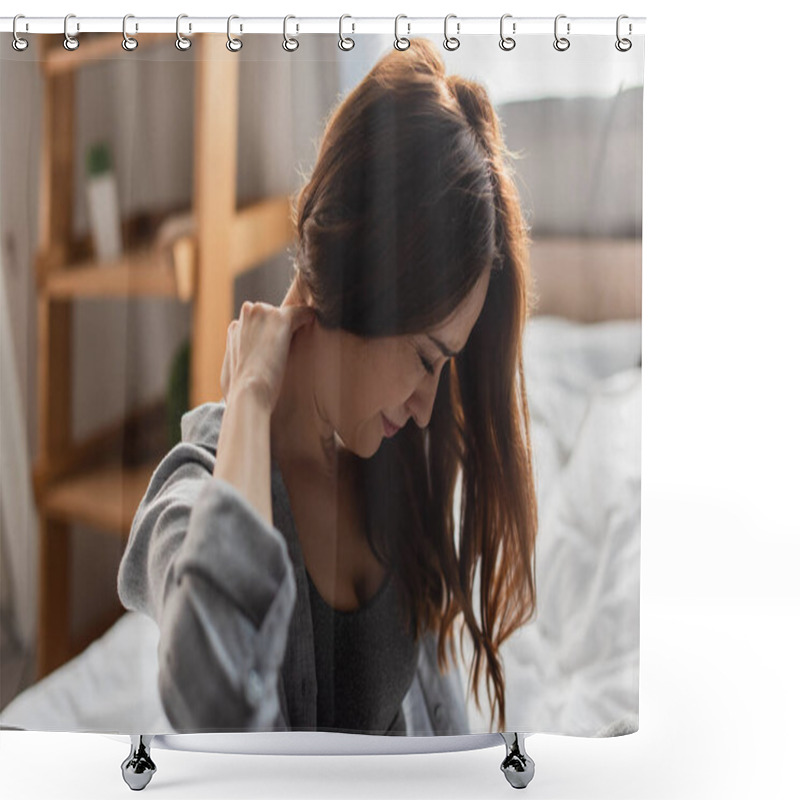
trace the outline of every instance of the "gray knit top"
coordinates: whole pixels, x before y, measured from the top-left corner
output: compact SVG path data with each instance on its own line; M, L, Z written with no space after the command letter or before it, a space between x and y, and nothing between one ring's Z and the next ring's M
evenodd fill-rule
M322 598L306 569L311 604L317 681L317 729L357 733L406 734L406 725L401 704L413 680L419 654L418 647L404 628L395 579L390 572L377 592L365 605L353 611L341 611L333 608Z

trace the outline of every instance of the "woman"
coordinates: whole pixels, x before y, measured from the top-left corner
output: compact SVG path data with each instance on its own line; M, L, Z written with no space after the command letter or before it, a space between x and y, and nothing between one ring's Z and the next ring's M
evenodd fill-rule
M505 728L505 690L499 647L535 610L534 548L537 524L521 347L524 325L532 303L527 260L529 242L497 117L483 87L446 72L434 45L423 38L382 58L327 121L315 169L296 199L294 220L299 241L293 281L280 308L247 302L230 328L221 380L224 403L203 405L183 417L182 440L160 464L140 505L120 568L118 587L123 604L149 613L159 623L159 687L165 710L176 729L323 729L386 733L418 732L421 710L435 732L469 732L457 684L447 684L447 646L455 658L454 623L460 615L474 645L470 688L477 701L482 666L498 731ZM457 482L462 485L458 525L453 514Z

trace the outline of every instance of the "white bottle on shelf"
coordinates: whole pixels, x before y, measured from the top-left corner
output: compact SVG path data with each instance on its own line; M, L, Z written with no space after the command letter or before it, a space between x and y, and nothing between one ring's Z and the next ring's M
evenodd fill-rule
M122 255L122 234L118 200L116 179L111 167L109 148L105 143L97 143L89 148L87 155L87 196L90 227L96 259L101 262L113 261Z

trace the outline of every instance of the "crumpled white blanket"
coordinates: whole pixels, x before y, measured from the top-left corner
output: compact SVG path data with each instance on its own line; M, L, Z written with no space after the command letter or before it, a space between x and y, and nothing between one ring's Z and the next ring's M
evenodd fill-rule
M539 506L536 564L537 615L505 644L502 651L506 676L506 729L587 736L618 735L638 731L641 467L641 321L614 321L584 326L556 318L540 318L529 323L525 331L524 360ZM488 703L484 695L480 711L469 705L471 730L488 730Z
M641 389L641 322L617 321L589 325L543 316L528 322L523 346L531 420L539 514L536 563L538 615L505 644L502 651L506 678L506 730L589 736L617 735L638 730L639 642ZM138 612L127 612L99 639L73 659L18 696L0 713L0 724L33 730L88 731L123 734L171 730L157 692L157 625ZM480 710L471 699L467 706L473 732L489 731L488 703L484 694ZM461 667L466 682L472 650L465 635L465 661Z

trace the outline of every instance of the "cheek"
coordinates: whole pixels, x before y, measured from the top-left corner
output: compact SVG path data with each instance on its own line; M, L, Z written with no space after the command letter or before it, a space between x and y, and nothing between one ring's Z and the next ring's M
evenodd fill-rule
M353 400L365 416L373 416L383 410L393 410L407 399L413 391L417 378L413 367L414 363L407 348L383 346L373 348L367 357L360 360Z

